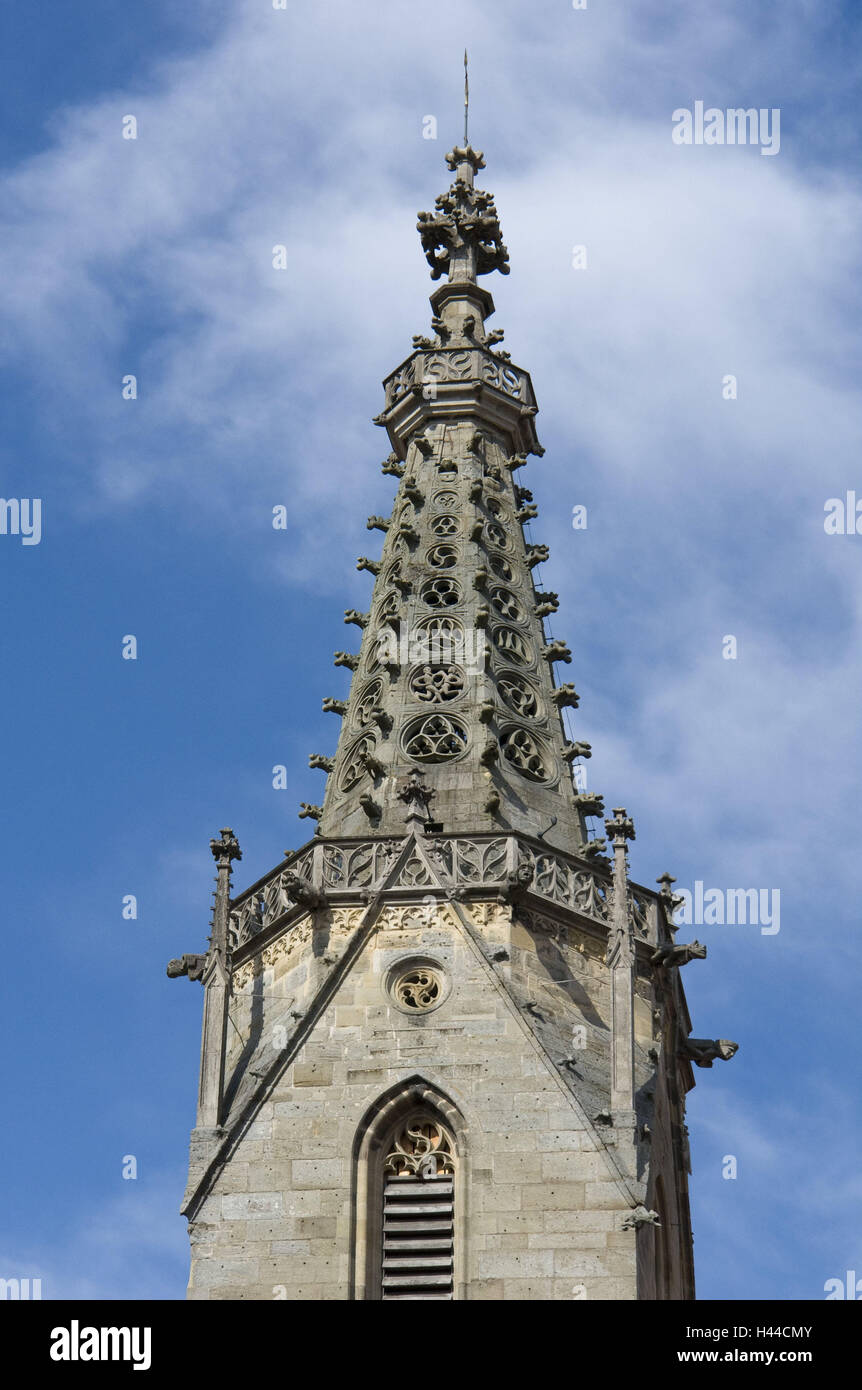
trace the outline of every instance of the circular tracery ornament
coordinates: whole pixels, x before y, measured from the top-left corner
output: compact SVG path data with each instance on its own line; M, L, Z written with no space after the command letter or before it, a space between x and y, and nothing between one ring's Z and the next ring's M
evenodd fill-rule
M457 517L451 514L443 514L433 518L430 524L430 528L434 534L440 537L450 537L456 535L459 530L459 522Z
M424 956L414 956L408 959L402 958L391 967L385 978L384 988L389 998L402 1012L414 1015L431 1011L445 1001L449 992L449 981L446 972L437 960Z
M539 706L537 694L531 685L522 677L512 672L504 672L499 677L497 683L498 691L503 702L517 714L525 718L536 718L539 712Z
M546 755L542 746L535 736L525 729L512 729L503 734L500 741L504 757L520 774L532 781L542 782L548 779Z
M375 680L366 686L354 705L354 714L356 722L361 726L366 725L371 720L373 710L379 707L383 691L383 686L381 680Z
M456 508L458 504L458 495L455 491L445 490L437 493L433 499L433 505L435 509L446 511Z
M453 701L461 697L465 689L465 674L455 665L436 665L426 664L413 673L410 679L410 690L417 700L427 704L439 704Z
M505 528L496 521L486 523L485 534L486 543L497 547L500 549L510 549L509 538Z
M451 607L457 605L460 599L460 589L456 582L449 578L441 577L427 582L422 586L421 597L424 603L433 608Z
M439 570L451 569L457 564L458 554L457 549L453 546L445 543L431 547L427 553L426 560L429 566Z
M346 756L339 780L340 789L346 791L360 782L367 774L366 759L374 755L375 739L369 736L364 736L353 744Z
M500 615L514 622L521 621L523 617L520 606L514 594L506 588L498 585L493 587L490 591L490 599L493 606Z
M511 564L503 556L497 555L491 555L489 558L490 567L495 575L509 583L513 582L514 576L513 570Z
M529 665L533 659L532 650L524 637L514 629L504 627L494 628L492 635L492 642L498 653L517 665Z
M407 756L420 763L440 763L460 756L467 748L467 733L461 722L443 714L431 714L415 720L408 725L404 735L404 746Z

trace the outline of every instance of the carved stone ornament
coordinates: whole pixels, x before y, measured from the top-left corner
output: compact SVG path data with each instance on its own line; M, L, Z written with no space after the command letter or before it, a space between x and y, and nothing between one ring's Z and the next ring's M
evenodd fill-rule
M455 1174L454 1142L443 1126L424 1117L417 1116L406 1123L391 1141L391 1148L384 1162L384 1172L391 1177L425 1177L430 1178Z

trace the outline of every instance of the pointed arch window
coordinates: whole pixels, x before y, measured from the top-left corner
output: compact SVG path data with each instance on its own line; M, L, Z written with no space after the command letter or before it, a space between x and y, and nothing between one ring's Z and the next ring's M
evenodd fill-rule
M466 1128L461 1112L446 1094L416 1075L398 1084L374 1102L358 1127L354 1148L352 1298L363 1300L450 1300L463 1297L464 1265L464 1237L467 1225Z
M382 1300L452 1299L454 1271L454 1228L456 1163L454 1139L444 1125L426 1111L417 1111L396 1130L383 1163L381 1278Z

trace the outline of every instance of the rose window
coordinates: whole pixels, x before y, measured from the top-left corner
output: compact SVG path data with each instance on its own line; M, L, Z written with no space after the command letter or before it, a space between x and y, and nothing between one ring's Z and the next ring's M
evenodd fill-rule
M406 730L404 744L407 756L421 763L439 763L457 757L467 748L467 732L459 721L440 714L433 714L412 722Z

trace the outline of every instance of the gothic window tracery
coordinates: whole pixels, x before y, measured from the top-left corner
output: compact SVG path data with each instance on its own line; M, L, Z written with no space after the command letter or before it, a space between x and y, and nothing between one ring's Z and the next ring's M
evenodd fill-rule
M500 627L493 630L492 639L495 649L508 660L518 665L529 665L533 659L531 648L524 637L514 629L506 627Z
M501 586L496 586L490 590L490 599L493 606L500 615L513 622L522 621L523 615L520 606L514 594L509 590Z
M535 718L539 712L538 699L533 687L523 678L512 673L503 673L498 680L498 690L503 701L516 713L526 718Z
M446 544L439 544L430 548L426 557L428 565L434 568L443 570L455 567L458 559L458 552L454 546Z
M361 726L366 725L371 720L373 710L379 707L383 692L383 686L381 680L375 680L365 687L355 702L354 709L355 720Z
M547 780L548 775L545 755L540 743L531 733L524 729L509 730L501 737L501 744L504 757L519 773L530 780L539 782Z
M422 599L429 607L436 608L450 607L457 605L460 599L460 589L456 582L449 578L441 577L427 582L422 586L421 595Z
M433 533L440 537L450 537L456 535L460 528L459 522L456 516L449 514L443 514L433 518L430 524L430 528Z
M367 734L355 742L347 753L339 781L340 789L344 791L348 790L359 783L367 774L366 760L373 755L376 740Z
M404 743L406 755L419 763L439 763L460 756L467 747L467 733L461 722L449 716L434 714L413 721L406 729Z

